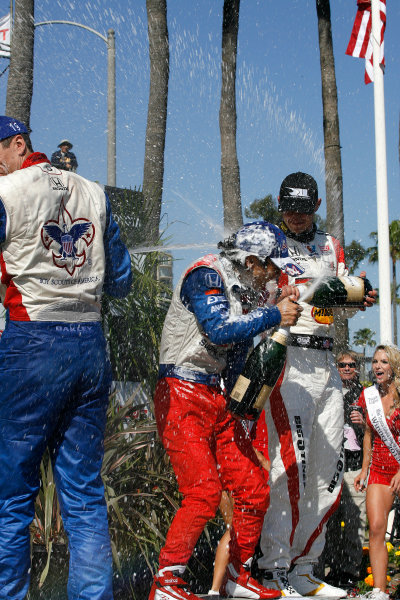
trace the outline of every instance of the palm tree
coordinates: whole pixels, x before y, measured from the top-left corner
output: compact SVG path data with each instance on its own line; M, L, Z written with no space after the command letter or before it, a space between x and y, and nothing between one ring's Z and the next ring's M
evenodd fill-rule
M329 0L316 0L316 6L318 25L323 111L323 122L324 142L327 219L328 230L344 245L343 185L340 144L338 105L331 25L330 5ZM348 346L348 320L339 316L336 320L336 340L335 349L339 351Z
M325 174L328 230L344 245L343 189L341 157L337 91L331 25L330 4L329 0L316 0L318 24L322 91L325 168Z
M340 143L338 105L331 23L330 4L329 0L316 0L316 8L318 20L318 26L323 109L324 154L325 158L325 176L328 231L336 237L344 248L343 184ZM348 346L348 320L338 316L335 320L336 330L336 336L335 351L339 351Z
M344 251L345 249L346 264L350 275L354 274L359 265L366 257L368 252L366 248L364 248L360 242L356 240L352 240L349 244L345 246Z
M389 225L389 251L392 263L392 296L393 318L394 342L397 346L397 298L396 294L397 290L396 263L400 258L400 220L394 220ZM370 237L375 240L375 246L371 246L367 250L369 257L369 262L374 263L378 262L377 232L371 232Z
M237 230L243 223L241 202L239 165L237 156L236 141L236 124L237 120L236 109L236 66L240 0L224 0L223 13L222 42L222 78L219 120L221 140L221 175L224 216L224 226L227 233Z
M254 200L249 206L245 208L245 217L253 219L261 219L274 224L279 225L281 218L281 214L278 210L277 200L270 194L269 194L262 198Z
M28 128L30 124L30 115L33 90L33 65L34 61L33 57L34 39L34 0L15 0L14 19L11 42L10 64L8 78L6 102L6 115L14 117L25 123Z
M375 332L368 328L362 328L354 333L353 338L353 343L357 346L361 346L363 349L363 378L365 381L365 360L366 346L372 347L375 346L376 342L373 338Z
M146 234L147 242L155 244L159 239L159 228L161 209L164 169L164 156L166 129L169 70L169 46L167 22L167 11L166 0L146 0L148 24L150 67L150 86L146 134L143 182L143 192L147 209L149 213L148 229Z

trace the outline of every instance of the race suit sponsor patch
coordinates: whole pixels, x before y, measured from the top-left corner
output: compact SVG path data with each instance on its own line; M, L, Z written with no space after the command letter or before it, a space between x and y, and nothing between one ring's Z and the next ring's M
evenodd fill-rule
M315 321L320 324L332 324L334 321L333 311L332 308L321 308L313 307L311 313L312 316Z

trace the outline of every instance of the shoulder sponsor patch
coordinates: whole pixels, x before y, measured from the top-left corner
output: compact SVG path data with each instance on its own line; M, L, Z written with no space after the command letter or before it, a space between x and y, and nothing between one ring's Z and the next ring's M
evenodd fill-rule
M220 275L216 272L212 273L207 273L205 277L205 285L210 288L219 288L217 292L215 293L220 293L222 286L222 280Z
M324 245L322 245L318 244L320 251L323 254L330 254L331 252L331 248L328 243Z
M304 273L304 269L300 268L297 264L293 263L286 263L285 266L285 272L290 276L295 277Z

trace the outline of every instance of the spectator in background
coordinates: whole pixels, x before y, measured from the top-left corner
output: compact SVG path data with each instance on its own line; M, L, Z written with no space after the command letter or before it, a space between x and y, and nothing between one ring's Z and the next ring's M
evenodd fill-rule
M67 171L76 172L78 165L77 160L75 154L70 151L74 145L66 139L63 139L58 146L59 150L53 153L51 157L51 164L55 167Z
M365 493L355 489L353 484L355 477L361 472L364 425L352 423L351 414L357 407L357 403L363 387L359 380L359 362L356 354L352 350L341 352L337 357L337 368L342 381L342 387L344 403L344 435L345 465L344 480L341 499L338 509L328 521L325 547L322 557L321 566L329 565L330 571L326 579L330 584L340 588L350 589L355 587L360 578L360 570L366 523Z

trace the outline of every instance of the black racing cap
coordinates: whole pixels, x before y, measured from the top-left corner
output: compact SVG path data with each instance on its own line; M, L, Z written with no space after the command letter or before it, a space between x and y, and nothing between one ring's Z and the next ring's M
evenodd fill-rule
M291 211L310 214L314 213L316 204L318 199L318 187L314 177L302 172L297 172L288 175L282 182L280 188L278 208L280 212L284 212Z

